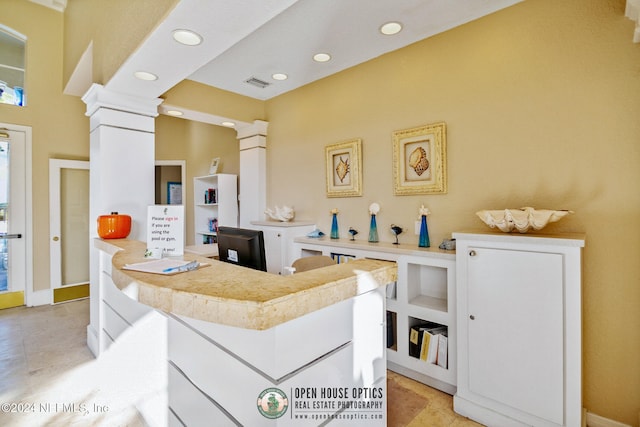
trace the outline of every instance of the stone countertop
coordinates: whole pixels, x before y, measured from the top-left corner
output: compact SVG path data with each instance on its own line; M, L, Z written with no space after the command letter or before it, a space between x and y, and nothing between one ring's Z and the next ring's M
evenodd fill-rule
M300 236L293 239L295 244L322 246L330 246L333 248L337 248L387 253L398 255L404 255L421 256L427 254L431 257L450 259L455 259L456 251L439 249L438 244L426 248L408 244L397 244L390 242L371 242L361 239L351 240L346 238L332 239L326 236L315 238Z
M464 238L479 241L500 241L504 243L518 243L523 244L530 243L532 239L536 240L541 243L545 243L551 245L557 245L581 247L585 247L586 234L582 233L550 233L546 234L541 231L525 233L513 232L502 232L495 229L482 229L480 230L465 230L452 233L453 237L462 239Z
M188 260L198 260L209 265L196 270L172 275L153 274L120 269L125 265L144 261L145 242L123 239L104 240L96 238L95 246L100 250L112 255L112 279L115 285L131 298L157 309L192 318L247 329L264 330L387 284L397 280L397 267L394 262L366 259L360 259L340 264L285 276L276 275L186 253L181 259Z

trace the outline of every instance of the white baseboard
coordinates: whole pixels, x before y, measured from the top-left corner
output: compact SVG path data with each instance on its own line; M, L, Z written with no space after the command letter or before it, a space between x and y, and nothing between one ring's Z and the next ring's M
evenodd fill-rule
M94 357L98 357L100 352L99 347L99 342L96 330L91 325L87 325L87 345L92 353L93 353Z
M586 421L587 427L631 427L630 425L622 423L617 421L611 420L595 414L587 412L586 417Z
M26 301L26 305L30 307L36 306L47 305L52 304L53 300L53 295L51 289L43 289L45 290L35 291L31 292L28 296L28 300Z

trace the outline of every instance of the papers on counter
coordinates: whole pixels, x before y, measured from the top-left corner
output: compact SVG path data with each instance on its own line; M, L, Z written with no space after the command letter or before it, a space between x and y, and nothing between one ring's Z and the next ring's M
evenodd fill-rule
M197 261L189 261L166 258L161 259L131 264L125 264L121 269L150 273L167 275L176 274L182 272L194 270L209 265L205 263L201 263Z

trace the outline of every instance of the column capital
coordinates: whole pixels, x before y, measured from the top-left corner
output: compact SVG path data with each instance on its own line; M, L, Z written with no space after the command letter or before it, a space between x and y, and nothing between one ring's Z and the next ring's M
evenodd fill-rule
M158 117L158 106L164 101L161 98L147 99L111 91L99 84L94 83L81 99L87 106L86 116L91 116L101 108L105 108L152 117Z
M251 124L247 125L237 129L237 138L240 140L258 135L267 137L267 130L269 122L261 120L256 120Z

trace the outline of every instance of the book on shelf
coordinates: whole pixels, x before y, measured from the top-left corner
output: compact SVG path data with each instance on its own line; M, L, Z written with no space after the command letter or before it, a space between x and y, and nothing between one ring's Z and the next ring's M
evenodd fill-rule
M209 188L205 191L204 200L204 204L216 204L217 202L217 190L214 188Z
M412 357L419 358L420 354L422 339L422 335L419 327L411 327L409 337L409 355Z
M387 338L387 348L393 348L395 343L396 313L389 311L387 311L386 314Z
M348 262L348 261L356 259L356 257L352 255L343 254L337 253L331 253L331 257L335 260L337 264L344 263Z
M443 334L436 335L438 339L437 354L437 359L436 361L437 365L445 369L448 369L448 337Z
M420 359L424 361L426 361L430 346L432 346L431 339L431 334L429 334L429 332L425 330L426 331L422 331L422 338L420 355Z
M410 328L409 351L409 355L431 364L436 364L446 369L447 367L447 335L448 327L433 323L427 323L414 326Z
M425 335L424 334L425 331L429 331L431 335L435 335L430 331L439 330L446 330L446 326L445 326L430 322L427 322L415 325L410 328L409 345L409 355L416 358L420 359L423 352L423 344L427 346L426 352L428 349L428 344L423 341Z
M429 363L433 364L437 364L437 357L439 350L439 338L442 334L446 334L447 328L446 326L437 326L439 327L428 328L423 330L423 336L424 334L423 343L424 343L426 339L427 344L425 347L425 352L424 357L421 357L421 359Z

